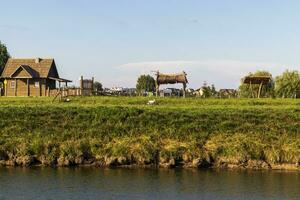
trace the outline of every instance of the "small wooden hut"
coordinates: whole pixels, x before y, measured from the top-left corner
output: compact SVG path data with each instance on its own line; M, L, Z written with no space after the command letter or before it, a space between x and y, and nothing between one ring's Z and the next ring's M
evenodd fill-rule
M185 97L186 86L188 82L187 78L187 74L183 71L182 73L176 74L163 74L158 71L156 73L156 96L160 95L159 94L159 89L160 85L165 84L171 84L182 83L183 85L183 96Z
M56 91L56 83L58 82L60 88L62 82L66 84L73 81L61 78L58 73L56 65L54 59L43 59L39 58L27 59L22 59L10 58L7 62L3 71L0 77L4 84L4 96L49 96L53 95Z

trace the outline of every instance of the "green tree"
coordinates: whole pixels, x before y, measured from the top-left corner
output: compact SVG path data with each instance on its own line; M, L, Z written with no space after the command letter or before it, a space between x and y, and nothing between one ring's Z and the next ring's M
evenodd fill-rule
M203 92L202 97L205 98L215 97L217 93L216 89L215 88L214 84L213 83L210 87L206 82L205 80L202 87L201 86L202 92Z
M10 57L10 56L7 50L7 48L0 40L0 74L1 74L4 67L7 61Z
M137 82L136 87L137 92L140 94L143 92L154 92L155 90L155 81L153 77L149 75L142 75L138 78Z
M296 95L297 91L299 91L300 89L300 74L298 71L294 70L295 71L290 71L286 70L282 75L276 77L275 82L275 92L277 97L286 98L294 98Z
M256 98L259 90L259 85L257 84L253 84L251 90L250 84L245 84L243 83L245 78L245 77L241 79L241 84L239 87L239 93L240 97L245 98L249 98L253 97ZM274 95L274 80L271 78L270 82L262 87L261 94L260 96L263 97L273 97ZM272 77L272 75L270 72L266 71L257 71L254 73L250 73L246 76L268 76Z
M94 90L98 91L102 91L103 89L102 84L100 82L96 81L95 80L93 87L94 85Z
M211 95L214 97L216 97L217 93L214 83L213 85L212 83L211 88Z

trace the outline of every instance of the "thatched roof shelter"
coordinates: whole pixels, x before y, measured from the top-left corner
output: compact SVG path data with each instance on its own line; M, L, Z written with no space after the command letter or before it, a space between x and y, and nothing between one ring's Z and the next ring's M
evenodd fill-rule
M169 84L184 83L184 84L188 83L188 81L186 75L188 75L184 72L176 74L164 74L157 72L156 77L157 75L157 80L156 78L157 84Z
M156 96L158 96L159 90L159 86L162 84L171 84L182 83L183 85L183 95L185 98L185 93L186 85L188 82L187 78L187 74L183 71L182 73L174 74L163 74L158 71L156 73Z
M272 77L270 76L246 76L244 79L243 83L245 84L249 84L252 92L252 96L253 94L253 90L252 85L255 84L259 84L259 88L257 93L257 97L260 98L261 92L263 85L266 85L271 81Z
M269 83L271 79L271 77L269 76L246 76L244 80L244 83L247 84L264 84L264 85Z

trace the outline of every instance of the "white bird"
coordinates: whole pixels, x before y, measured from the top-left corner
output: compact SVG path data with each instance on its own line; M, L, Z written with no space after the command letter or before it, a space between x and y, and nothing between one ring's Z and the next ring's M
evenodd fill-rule
M148 105L154 105L156 103L155 99L153 100L149 100L147 104Z

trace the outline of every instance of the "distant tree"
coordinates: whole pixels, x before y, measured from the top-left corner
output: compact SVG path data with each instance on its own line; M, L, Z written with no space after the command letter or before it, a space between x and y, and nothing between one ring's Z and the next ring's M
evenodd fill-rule
M297 91L300 91L300 73L297 71L290 71L286 70L282 75L276 77L275 82L275 92L277 97L286 98L292 98L296 96Z
M240 97L246 98L250 98L252 97L256 98L259 89L259 85L255 84L252 85L252 91L250 85L250 84L243 84L244 78L241 79L241 84L239 87L239 93ZM273 97L274 95L274 81L271 77L271 81L268 84L263 86L261 92L261 97ZM250 73L246 76L268 76L272 77L272 74L266 71L258 71L254 73Z
M138 78L137 82L136 87L137 92L140 94L144 91L145 92L154 92L155 90L155 81L153 77L149 75L142 75Z
M210 86L205 86L207 87L203 87L202 90L203 94L202 97L207 98L211 97Z
M214 84L212 84L211 87L211 94L214 98L216 96L218 92L217 92Z
M102 91L103 89L102 84L100 82L96 81L94 83L94 90L98 91Z
M213 83L211 86L208 85L206 81L204 81L202 88L201 86L202 94L201 96L204 98L206 98L215 97L217 93L217 92Z
M10 57L10 56L7 50L7 48L0 40L0 74L1 74L4 67L7 61Z

